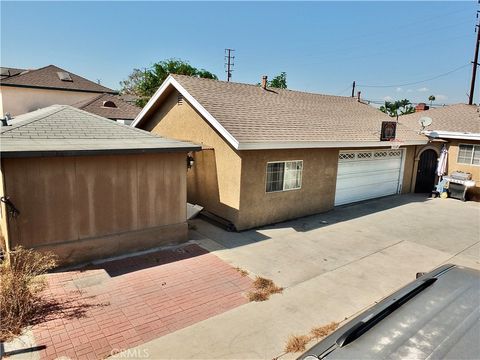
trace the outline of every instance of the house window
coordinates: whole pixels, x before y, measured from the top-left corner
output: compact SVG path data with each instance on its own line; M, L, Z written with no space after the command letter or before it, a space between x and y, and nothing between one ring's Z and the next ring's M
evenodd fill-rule
M460 144L459 146L459 150L457 159L457 163L463 164L476 165L480 165L480 145L472 145Z
M301 188L302 178L303 163L302 159L297 161L273 162L267 163L266 192L274 192L292 190Z

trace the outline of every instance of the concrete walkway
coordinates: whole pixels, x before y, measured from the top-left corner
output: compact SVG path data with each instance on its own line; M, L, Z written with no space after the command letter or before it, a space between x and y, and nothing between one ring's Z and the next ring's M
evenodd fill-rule
M148 354L151 359L271 359L277 357L292 358L296 355L283 355L284 344L290 335L307 333L313 327L333 321L342 321L414 279L416 272L430 270L444 263L454 263L480 269L480 204L471 202L464 203L456 200L427 199L423 196L406 195L385 198L336 209L330 213L317 215L242 233L228 233L200 220L194 221L198 231L192 232L192 239L225 261L249 271L253 275L259 275L271 278L279 285L285 287L283 294L273 296L264 303L250 303L149 342L118 355L118 358L138 358L138 354Z

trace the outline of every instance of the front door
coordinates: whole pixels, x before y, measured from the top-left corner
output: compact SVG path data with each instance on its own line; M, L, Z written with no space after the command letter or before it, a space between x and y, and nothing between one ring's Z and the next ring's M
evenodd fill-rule
M415 188L415 193L430 193L434 188L435 178L435 174L437 163L437 154L433 149L428 149L421 154L420 159L418 165L416 181Z

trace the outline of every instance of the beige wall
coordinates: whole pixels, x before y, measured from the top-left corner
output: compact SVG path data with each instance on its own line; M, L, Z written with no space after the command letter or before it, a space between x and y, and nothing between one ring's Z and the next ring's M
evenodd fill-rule
M180 140L191 141L203 145L204 149L194 154L195 164L188 172L188 201L204 206L207 210L232 222L240 230L293 218L330 210L334 205L338 156L339 149L307 149L256 151L235 151L193 108L185 99L178 105L178 92L172 91L164 100L161 106L154 111L152 116L139 127L160 135ZM304 160L302 189L266 194L265 189L266 164L270 161L281 161L284 160ZM402 191L406 193L410 191L414 168L415 146L408 146L406 150Z
M291 150L270 150L242 151L242 177L240 213L240 217L236 225L238 230L246 229L258 226L330 210L334 205L338 157L338 149L295 149ZM268 162L277 161L287 161L290 160L303 160L302 189L270 193L266 193L266 168Z
M223 139L193 108L185 99L180 106L177 102L178 94L175 90L169 95L161 108L157 110L147 122L140 127L157 134L179 140L186 140L202 145L205 150L193 154L195 161L194 167L188 171L187 177L188 181L188 202L203 205L205 209L234 223L237 223L240 203L241 159L238 152L228 145Z
M62 105L71 105L82 100L89 99L99 94L96 93L54 90L30 88L11 87L7 86L0 86L0 98L1 102L0 111L1 118L7 112L14 116L20 115L26 113L55 104Z
M112 255L173 242L186 240L186 200L185 153L128 155L2 159L6 192L20 212L19 218L9 221L9 239L12 247L20 244L26 247L54 249L65 257L64 262L77 262L107 254ZM157 235L144 236L145 230ZM172 233L171 226L181 230Z
M461 164L457 163L457 160L459 148L459 144L465 144L480 145L480 142L476 141L460 140L449 140L448 147L448 162L447 160L448 175L455 171L467 172L472 174L472 178L476 183L476 187L468 189L468 195L471 200L480 201L480 165L473 165Z

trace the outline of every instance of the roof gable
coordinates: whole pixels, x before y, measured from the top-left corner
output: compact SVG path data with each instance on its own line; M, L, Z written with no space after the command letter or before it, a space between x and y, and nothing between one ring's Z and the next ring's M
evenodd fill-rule
M389 142L380 142L381 121L392 121L388 116L376 109L352 98L308 93L296 91L270 88L265 90L259 86L198 78L180 75L170 75L133 122L133 126L138 126L143 120L148 118L162 100L161 96L169 87L173 87L182 94L187 101L235 148L240 150L257 149L359 146L389 146ZM401 126L397 130L397 137L408 143L425 143L427 139L411 129Z
M48 66L34 70L30 70L8 77L0 79L0 85L3 86L26 87L34 88L55 89L60 90L99 93L117 93L111 89L72 73L53 65L48 65ZM72 81L62 81L58 73L67 73Z

